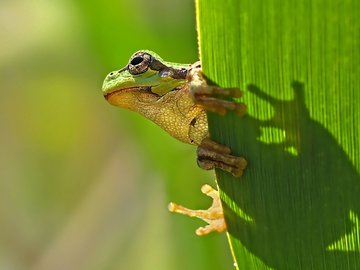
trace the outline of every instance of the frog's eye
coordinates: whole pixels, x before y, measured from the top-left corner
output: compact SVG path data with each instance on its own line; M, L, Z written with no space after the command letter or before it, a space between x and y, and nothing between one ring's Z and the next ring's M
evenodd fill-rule
M151 61L151 57L149 54L142 52L140 52L136 54L130 59L130 61L128 65L128 69L131 75L138 75L143 73L147 71L150 65Z

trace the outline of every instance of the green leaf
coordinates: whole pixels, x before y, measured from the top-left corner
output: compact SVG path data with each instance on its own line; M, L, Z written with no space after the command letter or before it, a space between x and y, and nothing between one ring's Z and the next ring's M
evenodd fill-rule
M224 117L209 113L209 126L212 139L231 147L234 154L244 156L248 161L248 167L241 178L235 178L225 172L216 171L228 229L229 240L237 267L244 269L360 269L360 231L358 219L360 215L360 72L360 0L321 0L303 1L281 0L197 0L197 16L201 59L204 73L210 81L222 87L238 87L246 94L242 100L248 107L248 115L240 119L231 112Z

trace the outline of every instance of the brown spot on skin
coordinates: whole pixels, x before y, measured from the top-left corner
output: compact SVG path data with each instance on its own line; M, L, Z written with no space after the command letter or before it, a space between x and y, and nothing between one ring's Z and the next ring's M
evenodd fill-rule
M196 122L197 121L195 117L193 120L192 118L192 122L191 120L190 125L194 127L196 123Z

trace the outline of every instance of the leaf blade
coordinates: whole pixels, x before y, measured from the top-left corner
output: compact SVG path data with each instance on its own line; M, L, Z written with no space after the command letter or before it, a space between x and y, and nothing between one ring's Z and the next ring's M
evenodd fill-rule
M244 102L249 106L249 116L239 120L230 112L225 118L209 113L209 126L212 139L230 146L235 154L245 156L249 162L249 167L242 179L235 179L226 173L217 171L217 176L235 259L240 268L253 269L354 269L360 265L358 222L354 222L360 213L358 198L360 194L360 145L357 138L360 133L360 111L356 105L360 100L360 30L360 7L358 1L318 0L309 2L301 1L250 1L246 0L206 1L198 0L198 31L200 35L200 48L203 71L210 80L223 87L239 87L247 93ZM352 241L353 250L345 250L346 245L338 245L344 249L331 252L327 248L350 234L346 241ZM247 214L255 221L250 223L241 218L241 211Z

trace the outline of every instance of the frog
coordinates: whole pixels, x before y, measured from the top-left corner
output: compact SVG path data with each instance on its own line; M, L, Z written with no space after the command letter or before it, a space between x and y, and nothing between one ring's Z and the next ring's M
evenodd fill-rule
M106 100L112 105L139 113L156 124L176 139L184 143L197 146L197 163L200 168L207 170L218 168L238 177L242 175L248 163L244 157L232 155L229 147L216 142L211 139L208 128L207 111L223 115L228 111L232 111L241 116L246 115L246 105L233 99L240 98L243 93L237 88L223 88L208 84L206 78L202 72L200 61L190 64L182 64L164 61L160 56L150 50L141 50L134 53L123 68L110 72L103 81L102 92ZM203 185L201 191L212 198L212 205L206 210L193 210L171 202L168 207L170 211L202 219L208 224L195 230L197 235L205 235L215 231L220 232L227 230L218 191L209 185Z

